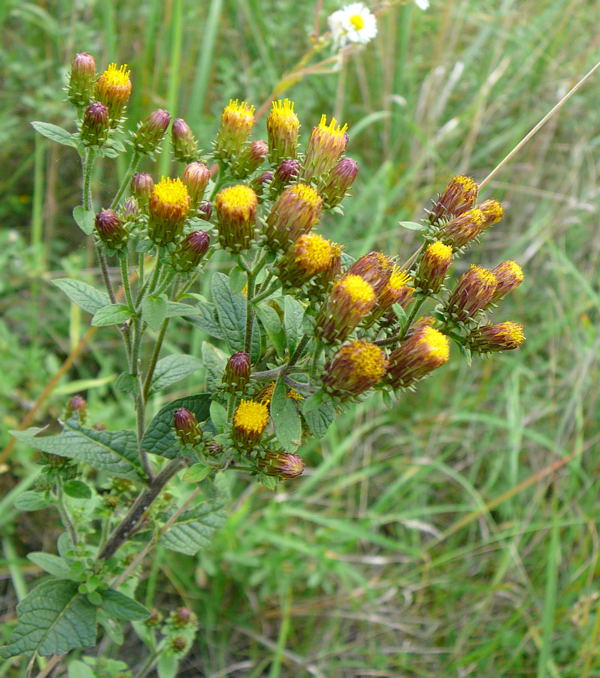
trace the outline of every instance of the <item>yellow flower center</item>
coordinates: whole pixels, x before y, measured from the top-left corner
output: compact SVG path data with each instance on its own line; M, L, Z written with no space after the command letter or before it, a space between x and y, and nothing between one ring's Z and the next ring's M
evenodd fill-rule
M350 16L349 21L351 23L355 30L359 31L364 28L365 22L363 16L359 14L354 15Z
M487 200L480 205L480 210L482 213L486 226L490 226L500 221L503 216L503 209L501 204L495 200Z
M478 227L482 226L486 219L484 214L480 208L474 208L469 210L459 217L456 218L464 222L472 222Z
M449 343L446 336L434 328L427 326L420 331L420 336L418 343L425 347L429 356L433 358L440 364L445 363L449 357Z
M303 202L312 207L320 209L322 202L321 198L315 189L308 185L300 183L288 188L289 194L290 194L299 198Z
M496 267L495 271L497 275L506 275L512 278L520 283L524 280L524 275L521 267L515 261L507 260Z
M377 346L371 343L363 341L355 341L348 346L343 348L348 349L348 355L353 365L353 372L356 377L379 381L385 373L387 365L387 361L384 352Z
M366 303L374 301L375 297L375 293L373 287L361 277L357 275L347 275L336 283L335 288L339 288L344 289L347 294L353 302L361 302Z
M502 336L504 340L516 344L520 346L524 341L525 337L522 326L518 323L509 321L500 323L496 326L498 333Z
M252 212L256 211L257 203L257 198L255 192L249 187L243 184L229 187L220 191L216 198L216 203L217 207L220 212L241 214L244 219L248 220Z
M481 283L481 285L488 286L493 286L497 285L497 280L494 274L489 270L482 267L476 265L472 265L469 270L467 274L469 277L473 277Z
M234 427L246 433L250 433L261 434L267 425L269 413L266 404L249 400L242 400L236 410L234 417Z
M254 113L255 107L244 101L241 102L237 99L233 100L230 100L223 112L223 119L233 118L236 119L244 119L252 123L254 119Z
M326 114L322 114L321 119L317 128L319 131L324 132L329 135L335 137L342 137L347 132L348 126L346 122L343 126L340 126L335 118L332 118L329 124L327 124L327 118Z
M267 124L270 126L298 129L300 124L297 116L294 112L294 102L287 99L274 101L272 107Z
M185 211L189 208L190 198L186 187L182 181L178 178L175 179L163 177L159 183L155 185L152 194L152 198L160 204L167 206L174 206Z
M325 270L330 263L332 258L332 243L319 235L311 233L301 236L295 244L295 262L302 268L311 273L314 273Z
M462 187L465 192L469 192L474 190L477 191L478 189L478 185L471 177L463 176L457 176L452 179L451 183L457 183Z
M130 81L130 71L125 64L118 67L115 63L111 63L100 77L103 86L107 88L117 88L126 87L131 84Z
M399 268L394 268L388 283L388 287L393 290L398 290L407 285L411 278L407 271L403 270Z
M427 247L426 252L427 256L436 259L441 262L445 262L451 259L452 253L452 247L446 245L439 241L436 241Z

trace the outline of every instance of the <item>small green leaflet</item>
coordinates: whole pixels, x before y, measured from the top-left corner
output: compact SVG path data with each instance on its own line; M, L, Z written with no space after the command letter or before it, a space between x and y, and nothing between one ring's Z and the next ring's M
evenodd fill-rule
M54 124L40 121L34 121L30 123L34 129L40 134L45 137L60 144L76 148L78 144L76 135L70 133L66 130Z
M194 509L183 514L171 528L161 538L160 543L168 549L189 555L194 555L199 551L208 547L215 532L222 527L228 517L223 508L223 502L218 500L214 502L207 502Z
M100 605L110 616L127 621L138 621L146 619L150 616L150 611L131 597L113 589L108 589L100 591L101 601Z
M156 331L160 329L162 323L166 316L167 310L167 302L165 297L161 296L151 296L145 297L142 303L142 318L148 325L152 329Z
M99 290L84 282L68 278L58 278L51 282L64 292L68 296L70 300L89 313L94 314L102 308L111 304L107 292Z
M95 226L95 213L91 210L86 210L81 206L76 206L73 210L73 218L85 235L91 235Z
M174 354L161 359L157 363L152 383L152 390L156 392L163 390L175 383L185 378L197 370L202 366L202 361L193 356L185 354Z
M92 326L107 326L115 324L119 324L128 320L133 315L127 305L121 304L110 304L98 310L94 315L91 322Z
M285 451L293 451L301 444L302 430L301 418L293 399L289 398L287 387L282 379L278 379L273 395L270 407L270 413L273 420L277 439Z

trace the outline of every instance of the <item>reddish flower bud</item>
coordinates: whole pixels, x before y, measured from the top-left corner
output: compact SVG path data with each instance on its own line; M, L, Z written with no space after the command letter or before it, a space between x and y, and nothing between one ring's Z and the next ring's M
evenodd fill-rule
M102 210L96 214L95 221L96 232L103 243L108 247L115 250L120 250L125 246L128 236L127 231L122 222L113 210Z
M170 639L170 648L175 654L179 654L186 650L188 642L186 638L182 636L175 636Z
M274 204L267 218L267 226L266 231L269 246L273 249L286 249L296 241L301 235L310 231L319 218L322 206L322 200L313 187L300 183L288 187L283 191Z
M218 233L219 241L222 247L236 253L248 248L254 238L254 234L257 206L257 196L251 188L245 185L236 185L224 189L217 194L215 203L218 219Z
M170 123L171 117L167 111L163 109L158 109L147 117L144 121L140 123L134 137L134 147L137 152L143 154L150 155L156 151Z
M177 161L189 163L194 162L198 154L198 147L197 142L190 128L184 119L179 118L174 120L171 131L173 151L174 156Z
M379 295L387 285L391 276L394 266L390 258L379 252L371 252L362 256L352 265L348 271L348 275L358 275L371 284L376 294Z
M301 171L301 165L299 161L295 159L285 159L280 163L275 172L273 186L278 191L298 179Z
M172 613L170 621L172 625L176 628L184 628L190 626L195 626L197 623L197 618L193 611L187 608L183 607L179 608Z
M497 286L492 299L492 303L501 299L522 284L524 277L523 271L520 266L514 261L508 260L501 263L492 270L492 272L496 278L497 282Z
M386 372L387 361L382 350L374 344L359 340L343 346L337 351L331 360L325 367L323 378L323 383L326 390L333 395L345 399L360 395L380 382Z
M467 345L473 352L480 353L487 353L514 350L520 347L525 340L522 326L518 323L508 321L496 324L480 326L472 331L467 338Z
M179 408L173 411L173 425L177 436L182 444L186 446L198 446L202 441L202 431L200 426L194 413L185 408Z
M317 318L315 330L323 342L329 344L345 340L353 330L372 309L376 302L376 295L372 285L359 276L355 275L346 275L335 283L327 301Z
M172 257L172 264L175 270L182 272L187 272L192 270L197 267L201 260L208 250L210 243L210 237L208 233L201 230L197 230L187 235L179 244Z
M106 141L110 127L110 118L108 108L100 102L93 102L85 110L81 124L80 135L85 146L100 146Z
M478 185L472 178L464 176L457 176L452 178L445 190L438 198L435 202L430 215L430 219L431 223L435 223L442 219L447 220L460 215L469 210L474 206L477 199L478 191Z
M143 622L146 626L151 628L159 626L163 619L162 613L156 608L152 608L150 611L150 616Z
M274 175L273 171L267 171L262 173L257 177L253 179L250 183L251 188L254 190L260 203L262 197L263 197L265 186L273 181Z
M269 476L276 477L282 479L292 479L301 475L304 470L304 462L298 455L290 453L275 451L266 451L263 456L257 459L257 467L259 471Z
M386 380L394 389L409 387L445 363L449 357L449 348L448 339L442 333L428 325L423 325L413 332L390 354Z
M119 67L113 62L101 75L96 84L95 95L98 100L107 106L109 112L112 125L116 126L123 112L131 94L132 84L129 77L130 73L125 64Z
M294 111L294 103L287 99L273 101L271 111L267 119L267 125L269 152L269 159L272 165L278 164L282 158L295 158L297 153L299 131L300 123L298 118Z
M143 204L147 203L154 187L154 182L150 174L144 173L135 173L131 182L131 189L134 196Z
M236 178L243 178L254 172L264 161L268 154L268 147L266 142L261 140L257 140L246 146L239 155L233 171Z
M460 321L464 321L475 316L491 302L497 286L496 276L490 271L480 266L472 265L469 270L462 275L447 302L446 311L455 317Z
M340 204L344 198L354 182L358 173L358 164L351 158L346 157L341 159L331 171L321 191L326 208L332 208Z
M208 201L202 201L198 207L198 217L203 220L210 221L213 212L213 208L212 204Z
M78 416L80 423L84 423L86 418L87 410L87 403L85 399L80 395L76 395L71 398L68 402L66 408L66 418L68 418L75 414Z
M209 441L205 445L205 450L207 454L211 456L215 456L222 453L223 449L223 445L214 439Z
M186 185L192 201L193 206L198 205L211 178L211 173L209 168L201 162L192 162L186 166L182 175L182 182Z
M96 64L93 56L85 52L79 52L73 59L67 93L68 98L71 103L79 108L81 108L88 105L93 96L96 77Z
M226 390L233 392L239 391L243 391L250 378L251 370L251 365L250 356L244 352L239 352L232 355L227 362L223 378L223 382L226 386Z
M441 288L446 276L452 260L452 247L445 245L440 241L436 241L427 246L421 258L417 272L415 276L415 286L421 289L424 294L437 294Z
M321 177L329 172L336 164L346 147L348 139L347 130L347 125L340 126L334 117L327 125L326 115L322 115L320 123L314 127L310 137L306 154L303 177L307 182L316 177Z
M481 233L484 227L485 219L483 212L478 208L473 208L454 218L443 226L438 236L442 242L455 248L460 248L470 242Z

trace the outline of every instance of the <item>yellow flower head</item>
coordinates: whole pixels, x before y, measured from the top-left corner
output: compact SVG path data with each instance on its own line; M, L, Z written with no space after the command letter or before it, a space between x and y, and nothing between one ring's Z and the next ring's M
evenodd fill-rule
M474 316L492 302L497 286L497 280L494 273L480 266L472 265L467 272L461 276L447 303L446 310L462 321Z
M482 230L484 230L495 224L501 220L503 216L503 209L501 204L496 200L486 200L478 206L481 211L484 219Z
M413 329L399 347L393 351L389 358L389 364L386 378L393 388L406 388L411 386L419 380L448 361L449 357L449 343L447 337L431 326L429 318L416 322Z
M183 226L190 209L191 200L186 187L179 178L175 179L163 177L160 182L155 185L149 199L149 210L150 214L149 227L149 236L157 245L164 245L171 242L182 232Z
M346 148L348 137L347 132L348 124L340 125L334 117L327 124L327 117L324 113L318 125L313 128L307 150L304 171L304 178L309 181L313 178L325 175L333 168Z
M456 217L443 226L439 238L446 244L455 248L459 248L465 245L479 235L485 226L485 217L481 209L477 208L473 208Z
M451 263L452 257L452 247L444 244L440 241L435 241L426 248L421 259L416 276L416 286L420 288L425 294L436 294L441 288Z
M334 285L334 291L338 291L346 297L352 304L372 304L375 300L375 292L371 284L370 284L361 277L357 275L347 275Z
M241 101L237 100L230 100L228 105L224 108L221 118L220 124L215 143L215 151L217 157L231 158L241 152L243 146L250 134L255 122L254 112L255 108L245 101Z
M440 241L435 241L426 248L426 255L432 259L438 262L446 262L451 260L452 254L452 247L444 244Z
M241 184L226 188L219 192L216 197L215 203L218 219L218 232L220 245L234 252L238 252L249 247L254 235L254 226L258 202L256 194L250 187Z
M348 273L352 275L358 275L368 282L373 288L376 295L379 295L385 288L391 276L394 266L392 260L384 254L380 252L370 252L357 260L350 268Z
M471 177L461 176L456 176L451 179L443 194L435 201L430 217L432 223L436 223L441 219L449 219L462 214L474 206L478 195L478 185Z
M112 119L119 118L130 97L132 85L130 78L130 71L126 65L118 66L113 62L100 76L96 84L96 99L106 105L109 110Z
M332 242L315 233L310 233L301 236L294 245L295 262L300 269L311 275L324 271L329 265L331 261L333 253Z
M396 266L392 271L389 281L379 296L377 303L376 314L380 315L391 308L393 304L397 303L404 308L409 304L415 291L414 288L409 286L412 279L408 272Z
M520 347L525 340L525 337L522 326L518 323L507 321L491 325L487 325L481 326L472 331L468 338L468 344L470 349L478 353L484 353L514 350Z
M267 119L267 125L269 152L269 160L274 165L284 158L295 158L297 153L298 139L300 124L299 120L294 111L294 103L288 99L274 101L269 115Z
M497 282L497 286L494 294L493 301L497 301L502 298L515 289L520 286L524 279L524 275L521 267L514 261L508 260L501 263L492 270L492 272L496 278Z
M242 400L235 411L233 423L234 436L237 441L250 446L256 444L267 426L269 414L267 405L263 403L250 400Z
M427 326L419 333L417 341L418 345L423 347L427 353L429 359L439 365L444 364L449 358L449 343L447 337L433 327Z
M371 284L358 275L347 274L334 284L326 304L317 319L316 330L322 340L326 343L332 343L345 340L352 331L373 308L376 301L376 293Z
M323 381L326 389L331 393L342 398L356 396L366 391L381 381L386 371L387 363L384 352L377 345L364 341L359 340L343 346L337 351L330 363L326 366Z

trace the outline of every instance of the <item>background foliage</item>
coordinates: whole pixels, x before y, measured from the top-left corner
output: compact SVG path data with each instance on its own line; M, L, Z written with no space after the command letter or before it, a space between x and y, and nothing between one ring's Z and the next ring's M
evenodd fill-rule
M322 444L304 452L310 469L301 481L281 486L277 495L240 479L229 519L209 549L196 558L159 551L145 582L145 602L167 611L182 601L200 616L199 638L180 675L232 676L536 676L589 677L600 673L596 452L600 449L598 355L600 239L596 237L599 162L596 76L488 187L484 196L502 199L507 216L473 257L490 266L509 256L524 266L527 282L504 304L506 316L524 322L528 341L517 354L475 361L471 369L458 359L390 409L374 397L337 421ZM84 333L89 319L73 306L65 315L62 294L49 280L66 276L93 279L95 263L70 215L79 193L76 155L35 135L27 123L34 118L67 124L61 88L72 52L90 50L100 64L115 60L131 64L134 82L131 120L161 106L188 120L200 141L213 135L220 109L230 96L261 103L306 50L318 3L286 0L7 1L0 5L4 83L0 113L0 139L4 158L0 186L0 407L2 444ZM412 252L411 234L396 227L399 220L415 219L452 173L467 172L480 180L598 58L600 39L593 26L598 0L436 0L428 13L409 4L392 8L381 23L379 37L339 72L308 77L291 88L306 134L322 112L335 113L350 124L350 152L362 170L343 218L330 218L322 230L357 256L375 247L404 258ZM16 600L23 597L40 571L22 556L53 544L59 526L54 512L29 513L12 525L14 494L27 488L37 470L30 450L19 445L0 473L0 523L3 543L0 615L9 630ZM68 393L86 393L95 420L126 427L122 393L115 389L117 339L100 329L35 417L37 426L60 414ZM202 332L182 329L177 350L200 355ZM175 396L197 391L204 378L197 372ZM101 176L96 191L112 193L115 177ZM125 650L130 661L140 649L133 638ZM338 4L324 1L321 20Z

